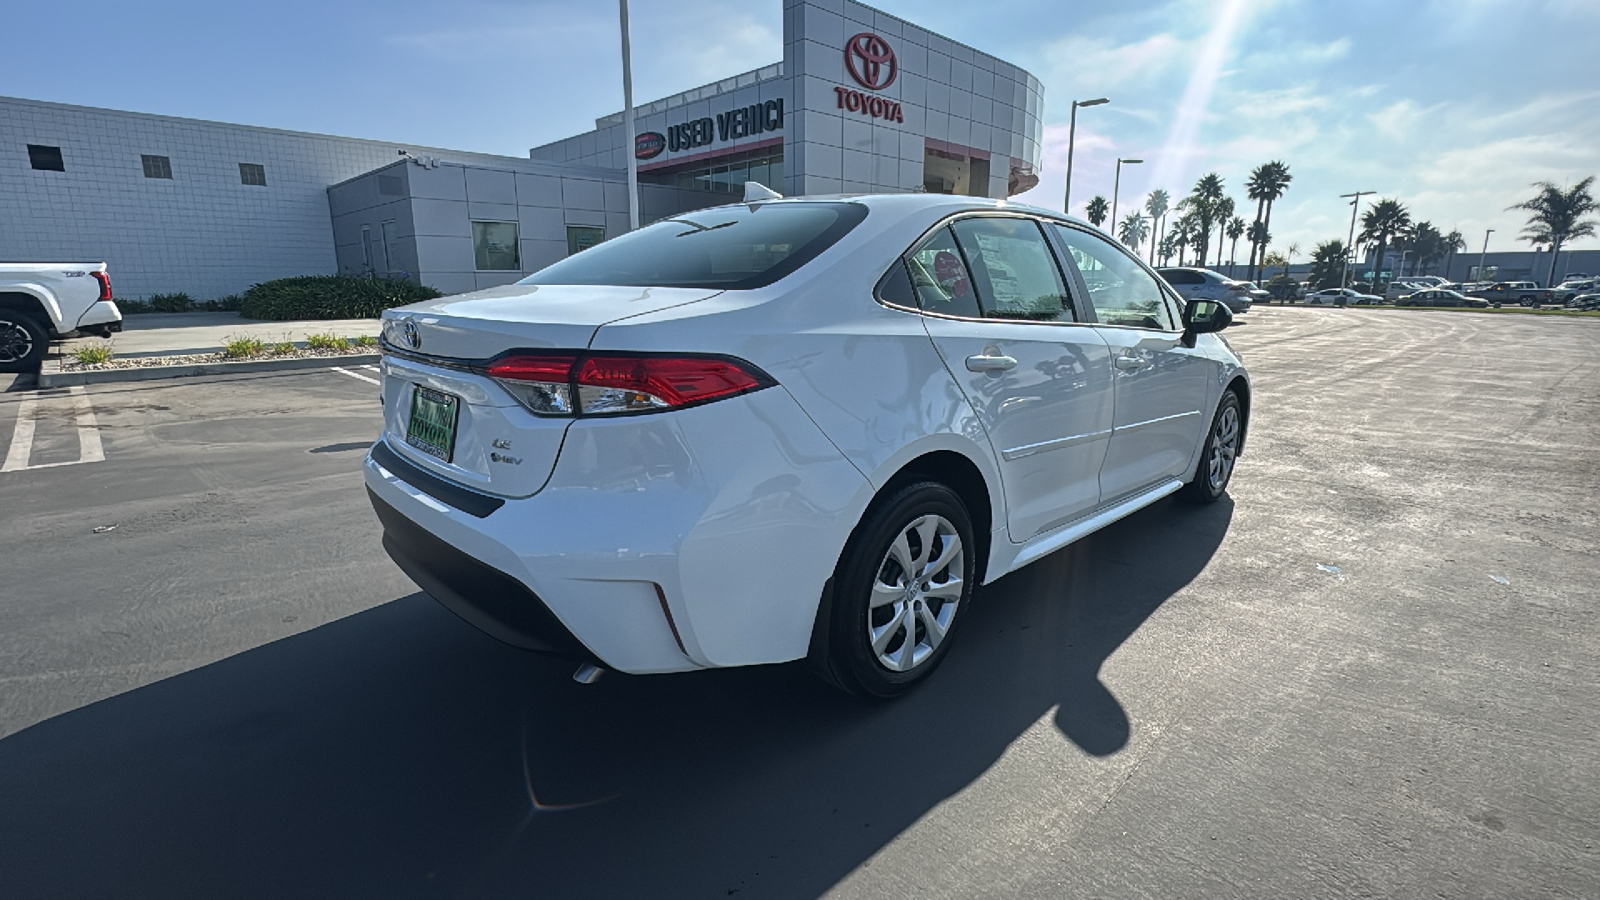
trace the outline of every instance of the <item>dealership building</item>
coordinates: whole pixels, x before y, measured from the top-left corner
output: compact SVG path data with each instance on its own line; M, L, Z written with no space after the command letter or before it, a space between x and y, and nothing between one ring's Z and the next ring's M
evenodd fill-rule
M182 291L199 300L220 297L276 277L339 272L410 278L452 294L507 283L628 229L627 153L637 160L642 222L733 200L750 179L787 195L921 191L1005 198L1037 184L1043 95L1037 78L1009 63L852 0L784 0L782 58L764 67L636 107L634 134L625 133L620 111L597 118L594 130L533 148L523 158L0 97L0 262L107 262L121 298Z

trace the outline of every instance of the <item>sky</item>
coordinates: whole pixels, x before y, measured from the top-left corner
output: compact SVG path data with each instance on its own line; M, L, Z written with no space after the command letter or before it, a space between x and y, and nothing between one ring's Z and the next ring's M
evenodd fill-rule
M1124 168L1120 205L1124 212L1156 187L1182 197L1204 173L1217 172L1243 212L1250 168L1274 158L1288 163L1295 180L1272 214L1274 246L1308 252L1319 241L1347 236L1350 208L1338 195L1362 189L1401 200L1416 219L1462 232L1474 252L1493 227L1489 250L1529 249L1517 239L1526 215L1505 208L1532 195L1535 180L1569 184L1600 172L1600 76L1592 66L1600 0L1132 0L1115 4L1052 0L877 0L880 8L1026 68L1045 84L1045 143L1040 185L1017 199L1053 208L1061 207L1071 100L1107 96L1112 102L1080 111L1076 142L1072 214L1097 193L1110 196L1117 157L1146 160ZM421 2L417 0L281 0L272 4L64 1L20 4L6 13L7 32L40 39L11 42L0 58L0 95L524 156L529 147L578 133L622 106L616 4L608 2ZM635 100L641 103L781 60L781 0L632 0ZM1600 240L1586 237L1571 248L1600 249Z

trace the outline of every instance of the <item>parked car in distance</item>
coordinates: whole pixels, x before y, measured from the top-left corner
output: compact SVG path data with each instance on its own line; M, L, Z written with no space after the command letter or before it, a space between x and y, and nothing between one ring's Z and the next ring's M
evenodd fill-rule
M43 357L51 340L86 333L107 336L122 328L122 314L113 300L106 262L93 263L0 263L0 372L21 372L35 368Z
M824 679L853 694L884 698L906 692L939 664L961 627L973 591L1174 492L1211 502L1225 493L1248 428L1250 385L1244 366L1218 334L1233 318L1219 301L1184 301L1135 255L1085 223L1015 203L931 194L772 199L747 186L747 202L679 214L577 253L513 284L383 312L383 426L362 467L387 551L413 580L460 617L511 645L577 656L582 681L604 667L638 675L809 659Z
M1208 299L1223 302L1235 314L1247 312L1254 302L1264 302L1269 299L1269 294L1249 282L1234 280L1212 270L1195 267L1164 267L1156 270L1174 290L1187 299Z
M1568 279L1550 291L1550 301L1563 305L1568 305L1578 296L1600 290L1600 280L1594 279Z
M1526 307L1537 307L1548 301L1551 295L1550 290L1539 287L1534 281L1511 281L1498 283L1466 293L1470 296L1477 296L1490 302L1492 306L1498 308L1508 303L1514 303Z
M1418 306L1488 308L1491 303L1480 298L1468 297L1456 291L1439 289L1426 289L1399 298L1394 302L1397 307Z
M1593 310L1600 309L1600 293L1591 293L1577 296L1570 301L1567 305L1568 308L1576 310Z
M1384 302L1383 298L1369 294L1365 294L1350 288L1329 288L1307 293L1304 302L1309 305L1351 306L1356 305L1380 305Z
M1406 276L1403 280L1409 283L1423 285L1430 288L1437 288L1446 289L1451 288L1450 282L1446 279L1439 276L1424 275L1420 276Z
M1394 301L1400 297L1430 288L1432 285L1408 280L1398 281L1389 282L1385 289L1384 298L1389 301Z

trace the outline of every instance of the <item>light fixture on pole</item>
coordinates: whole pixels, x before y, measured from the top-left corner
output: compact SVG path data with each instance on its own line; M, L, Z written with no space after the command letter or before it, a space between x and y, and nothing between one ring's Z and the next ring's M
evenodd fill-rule
M624 102L624 149L627 167L628 205L630 230L637 230L640 225L638 194L635 117L632 99L630 34L628 8L628 0L619 0Z
M1481 253L1480 254L1480 263L1477 273L1477 281L1480 282L1484 281L1484 277L1487 247L1489 235L1493 233L1494 229L1487 229L1485 235Z
M1116 232L1118 199L1120 188L1120 169L1125 164L1131 165L1144 163L1143 159L1130 159L1118 158L1116 162L1116 173L1114 184L1112 212L1110 222L1110 232L1115 236Z
M1109 102L1108 98L1098 98L1092 100L1072 102L1069 127L1069 144L1066 168L1066 184L1064 193L1063 212L1070 215L1070 194L1075 136L1076 108L1100 105Z
M1359 191L1350 194L1340 195L1340 199L1351 198L1352 214L1349 235L1346 247L1345 263L1342 270L1340 286L1341 290L1347 286L1351 260L1354 254L1354 232L1360 197L1376 193L1371 191Z

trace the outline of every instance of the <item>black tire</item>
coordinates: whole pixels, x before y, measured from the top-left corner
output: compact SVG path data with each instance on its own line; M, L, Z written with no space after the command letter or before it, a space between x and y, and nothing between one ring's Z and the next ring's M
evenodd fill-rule
M32 371L38 367L48 347L48 335L44 328L31 316L15 310L0 308L0 372L13 373Z
M1214 503L1224 495L1230 482L1244 427L1242 406L1235 391L1228 389L1222 396L1212 422L1199 460L1192 478L1183 490L1184 498L1197 503ZM1221 479L1213 479L1211 464L1213 457L1219 453L1219 440L1223 441L1220 461Z
M945 658L970 602L975 578L977 551L969 514L958 494L938 482L924 481L901 486L875 504L849 539L835 574L825 644L814 648L813 666L826 681L857 698L889 699L904 694L930 675ZM953 599L908 592L899 599L872 607L875 585L905 581L903 568L893 558L892 547L903 534L918 540L921 533L907 529L934 516L954 531L948 536L938 523L934 539L920 547L907 540L913 558L936 562L949 546L949 536L959 540L959 567L955 560L914 580L938 588L960 579ZM883 654L913 660L903 672L890 669L873 647L869 628L884 629ZM919 614L924 611L944 627L943 637L923 648L935 638ZM912 618L908 634L903 616Z

